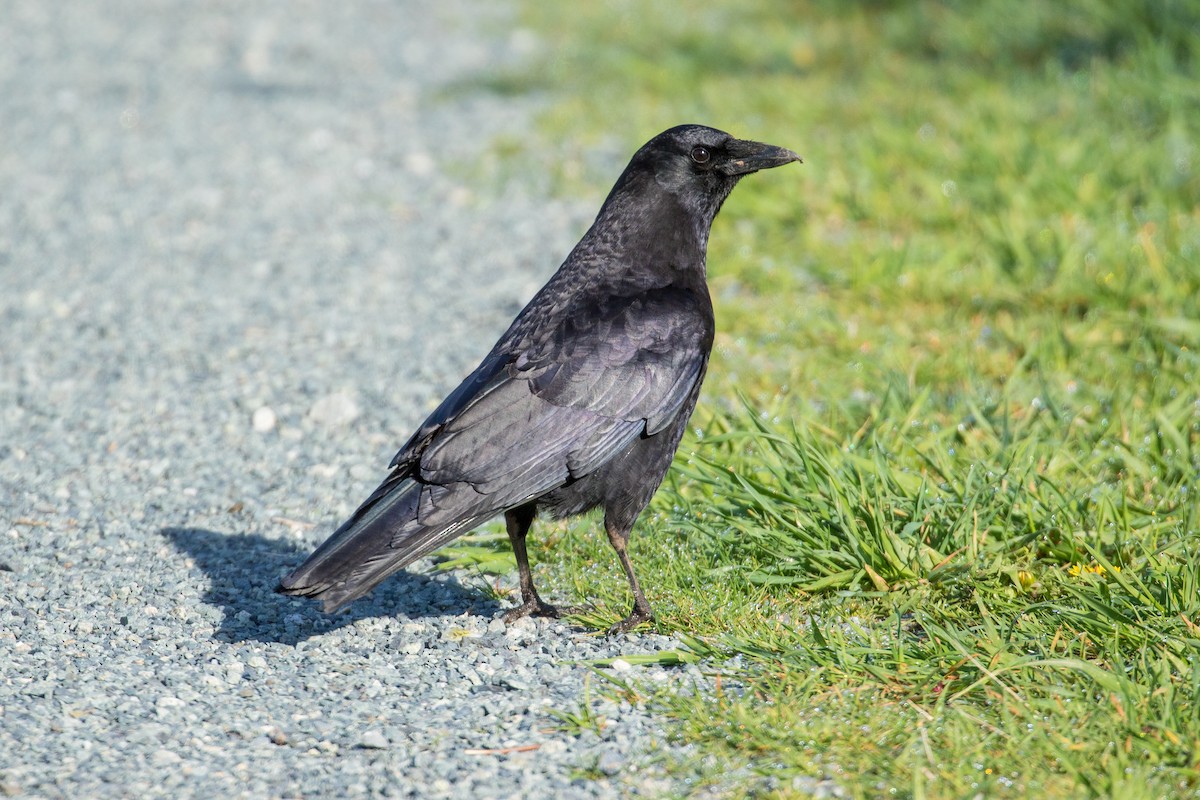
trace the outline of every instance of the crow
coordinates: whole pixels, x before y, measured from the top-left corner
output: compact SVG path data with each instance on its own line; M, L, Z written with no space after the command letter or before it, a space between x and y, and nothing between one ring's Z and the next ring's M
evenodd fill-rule
M626 552L631 529L663 479L695 407L714 338L714 316L706 279L706 251L711 225L722 204L743 175L802 160L789 149L741 139L708 127L684 124L657 135L636 152L601 207L595 221L550 280L524 308L479 365L425 420L389 464L390 474L341 527L275 589L280 593L320 598L329 613L366 594L391 574L502 513L518 566L522 604L503 615L506 623L530 615L559 617L574 610L545 603L534 587L524 539L538 511L559 519L602 507L606 533L629 583L634 602L631 613L608 632L625 632L654 617Z

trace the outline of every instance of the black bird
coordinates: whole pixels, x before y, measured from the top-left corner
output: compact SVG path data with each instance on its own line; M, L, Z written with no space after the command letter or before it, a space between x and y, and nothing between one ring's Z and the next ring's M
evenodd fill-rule
M706 281L706 252L711 223L735 184L747 174L801 160L792 150L741 139L711 128L686 124L661 133L638 150L614 186L590 229L547 283L526 306L480 364L430 415L391 461L391 473L350 518L277 588L280 593L318 597L331 612L366 594L389 575L503 512L518 566L523 604L503 615L506 623L528 615L560 616L569 611L544 602L534 588L524 538L538 510L558 519L602 506L605 529L628 580L634 600L632 612L609 632L626 631L653 617L626 552L632 526L664 478L696 403L714 338L714 317Z

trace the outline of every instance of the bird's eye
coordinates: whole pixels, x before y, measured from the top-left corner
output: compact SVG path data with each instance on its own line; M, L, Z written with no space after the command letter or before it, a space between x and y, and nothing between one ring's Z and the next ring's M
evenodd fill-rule
M690 156L693 162L699 165L707 164L711 158L711 153L705 146L697 146L692 149Z

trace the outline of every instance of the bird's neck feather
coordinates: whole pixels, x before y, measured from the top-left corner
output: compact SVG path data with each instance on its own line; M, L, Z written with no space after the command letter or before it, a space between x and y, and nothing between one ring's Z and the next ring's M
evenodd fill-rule
M704 283L707 244L713 216L705 209L688 209L677 196L649 180L633 185L619 182L601 209L594 223L576 247L576 253L590 261L601 259L604 263L604 271L620 282L651 285Z

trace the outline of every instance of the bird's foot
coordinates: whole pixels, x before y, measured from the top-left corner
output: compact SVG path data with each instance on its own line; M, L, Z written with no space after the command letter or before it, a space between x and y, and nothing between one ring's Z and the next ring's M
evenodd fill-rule
M652 622L654 618L652 611L648 608L642 608L635 606L630 615L623 620L610 627L607 632L609 636L628 632L645 623Z
M582 608L570 606L556 606L545 602L536 597L531 600L525 602L520 606L505 612L502 618L505 624L510 624L524 617L533 616L547 617L556 619L571 615L581 613Z

